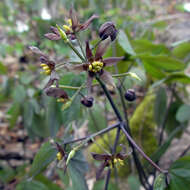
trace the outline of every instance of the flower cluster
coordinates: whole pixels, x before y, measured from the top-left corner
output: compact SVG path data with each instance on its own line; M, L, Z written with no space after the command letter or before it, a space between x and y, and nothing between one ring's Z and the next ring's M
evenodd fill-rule
M116 164L117 166L118 164L122 166L124 165L124 161L130 154L131 156L132 150L131 150L127 153L126 154L126 149L127 148L123 147L123 150L120 152L116 154L103 154L91 153L93 158L94 159L98 161L102 161L102 163L97 171L96 176L96 178L97 180L101 178L101 175L105 167L107 167L114 168Z
M98 77L107 84L111 86L115 87L115 85L111 73L107 72L104 68L117 64L120 61L125 57L117 57L103 58L104 53L105 53L107 48L111 42L116 38L118 32L113 22L107 22L100 26L99 33L100 40L97 46L95 54L93 54L93 50L90 46L89 41L86 41L85 51L84 55L80 55L80 54L74 46L70 40L75 39L77 33L84 30L88 28L90 24L93 20L98 18L98 16L94 14L85 22L81 24L77 16L76 11L70 9L69 13L69 17L66 21L66 23L61 27L57 25L57 27L50 27L51 33L44 34L46 35L44 36L50 40L58 40L63 39L65 43L67 43L72 49L80 58L82 62L78 64L71 64L66 68L70 71L75 72L83 72L83 71L87 72L87 79L86 86L88 90L88 96L80 100L82 104L87 107L92 107L93 103L93 98L89 96L92 86L92 82L94 78ZM47 55L42 52L36 47L29 47L35 54L39 55L42 69L45 74L50 75L50 79L44 88L46 94L53 97L57 98L59 102L63 102L63 103L67 102L69 98L67 94L64 90L59 88L59 77L56 72L55 67L56 63ZM51 87L55 82L55 87Z

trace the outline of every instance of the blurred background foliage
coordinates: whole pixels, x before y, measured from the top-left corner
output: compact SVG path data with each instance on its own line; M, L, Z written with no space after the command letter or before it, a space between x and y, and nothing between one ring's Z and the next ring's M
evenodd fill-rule
M54 42L47 40L43 35L49 31L50 26L61 25L65 23L70 8L73 4L81 20L85 20L94 13L98 14L100 18L94 21L90 28L80 35L81 42L90 39L92 44L96 44L98 36L97 32L101 24L107 21L113 21L119 30L118 38L106 52L105 57L125 55L126 59L118 64L117 69L120 74L129 71L137 74L143 80L139 81L127 76L124 81L124 89L135 88L137 93L137 102L127 104L133 135L137 142L154 161L158 162L167 150L174 138L181 138L187 129L190 114L189 95L189 85L190 81L189 72L190 49L189 36L185 36L185 34L171 40L168 30L169 24L177 22L172 20L167 14L175 15L180 13L185 18L189 10L184 6L185 1L165 2L158 4L154 1L148 0L76 0L1 0L0 5L0 80L1 84L0 89L1 114L0 121L2 125L2 145L0 164L0 189L32 190L37 189L47 190L52 189L60 189L75 190L80 182L81 190L87 189L85 177L79 173L85 174L87 164L82 155L71 164L69 171L70 179L68 175L64 176L61 170L50 165L48 171L43 172L47 165L55 159L56 152L48 144L44 144L39 155L33 163L31 169L31 162L40 144L50 137L57 138L61 141L71 139L78 136L78 130L83 135L87 133L92 133L104 128L116 120L108 103L99 88L94 87L95 104L92 109L87 109L80 104L80 96L76 97L69 108L62 111L62 104L44 94L42 90L49 78L41 74L40 64L37 58L29 51L28 46L33 45L38 47L58 62L76 61L78 59L62 41ZM9 136L9 131L22 131L21 138L22 142L28 144L37 143L38 147L29 154L29 159L24 160L18 165L10 162L3 154L7 156L6 143L13 139L4 139L4 135ZM186 157L178 161L188 171L186 177L172 168L179 167L176 163L170 167L172 171L170 189L187 188L184 184L189 184L189 163L190 157ZM60 73L60 84L77 87L81 86L87 78L84 72L78 75L63 70ZM128 189L133 190L138 190L140 185L130 160L129 160L126 167L121 168L121 176L128 179ZM97 139L97 143L105 147L114 141L114 131ZM104 185L103 180L92 184L94 190L101 189ZM112 95L122 111L120 99L116 98L119 93L115 90ZM160 145L158 135L164 126L164 139ZM110 190L120 189L113 179ZM90 151L101 152L96 145L91 145ZM66 88L67 93L71 96L76 92ZM20 179L25 179L30 169L30 180L23 181ZM26 156L28 145L23 153L21 160ZM109 71L115 74L115 68L110 66ZM162 11L164 3L166 3L168 10ZM91 159L87 156L91 165L96 166L100 163L92 164ZM122 136L121 143L128 145ZM150 171L154 169L144 164ZM90 174L87 179L95 179ZM85 164L78 167L77 162ZM123 182L119 185L122 190ZM185 177L185 183L181 182ZM83 94L87 93L84 88ZM168 169L169 166L162 165ZM69 181L72 180L72 187Z

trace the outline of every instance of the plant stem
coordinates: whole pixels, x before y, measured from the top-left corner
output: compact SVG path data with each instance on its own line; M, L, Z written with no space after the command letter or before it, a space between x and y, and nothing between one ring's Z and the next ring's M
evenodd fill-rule
M97 75L96 78L100 84L110 103L119 121L121 122L120 126L120 128L122 124L123 126L123 121L121 116L112 99L112 98L103 82L101 80ZM134 160L136 164L137 169L139 172L138 171L140 179L143 186L146 187L146 186L143 181L142 178L141 173L142 165L139 169L140 163L139 165L140 161L137 158L136 154L134 150L133 144L129 141L129 143L133 150L133 154Z
M87 62L85 60L79 52L72 44L70 41L66 43L70 46L70 47L77 55L83 62Z
M123 126L124 125L120 125L122 130L126 136L127 138L139 152L148 162L160 172L163 173L167 173L167 171L165 170L163 170L149 158L142 150L135 142L128 133Z
M112 98L103 82L101 80L97 75L96 77L97 81L99 82L101 86L104 91L104 92L108 99L117 117L120 122L120 127L126 136L132 148L133 148L133 147L137 149L142 156L152 165L158 170L163 173L167 173L167 171L162 170L159 166L152 161L142 150L135 142L129 134L127 130L127 128L129 128L128 124L127 127L123 122L122 118L119 112L112 99ZM148 180L147 183L149 186Z
M61 144L64 145L74 143L81 141L86 140L86 142L90 141L91 139L95 137L103 134L106 133L111 130L119 126L120 124L121 123L116 123L116 124L109 126L108 127L101 130L96 133L94 133L85 137L79 138L77 139L64 142Z
M148 180L145 172L139 159L137 154L136 153L134 146L130 143L133 151L133 156L137 171L138 171L139 178L142 184L143 184L145 185L143 186L147 186L144 184L146 183L148 183ZM121 102L123 109L125 119L126 123L126 130L132 138L132 136L131 131L129 125L128 117L127 112L127 110L124 98L121 84L120 82L120 86L118 88L119 93L121 101ZM143 180L143 176L145 180L145 183L144 182Z
M78 44L85 59L86 61L86 56L81 43L79 36L75 33L76 38L78 42Z
M111 174L111 169L109 168L106 176L106 180L104 190L108 190L108 187Z

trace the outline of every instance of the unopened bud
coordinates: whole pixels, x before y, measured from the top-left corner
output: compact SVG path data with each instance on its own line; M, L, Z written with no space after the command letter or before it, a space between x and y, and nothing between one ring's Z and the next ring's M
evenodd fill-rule
M132 89L128 89L125 94L125 99L129 101L134 101L136 99L136 95L134 90Z
M99 37L103 40L107 39L109 36L113 42L114 41L116 37L118 32L113 22L104 22L106 23L102 24L99 30Z
M64 29L63 31L58 25L56 25L62 39L66 42L68 42L69 41L65 32L64 33Z
M68 156L66 163L67 166L69 162L75 155L76 151L75 149L74 149L72 150L71 151Z
M93 101L94 101L93 97L83 97L85 98L81 99L81 103L85 106L88 107L92 107L93 105Z

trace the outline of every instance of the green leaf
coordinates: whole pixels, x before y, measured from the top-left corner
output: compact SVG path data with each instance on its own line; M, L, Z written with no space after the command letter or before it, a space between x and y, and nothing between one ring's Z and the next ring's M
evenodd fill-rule
M163 122L163 118L165 114L167 107L167 96L165 88L162 88L162 87L157 91L154 107L154 113L155 119L157 123L157 125L160 127L161 126ZM163 114L160 114L161 113Z
M153 67L154 67L161 70L169 72L174 71L183 70L185 68L185 64L179 60L172 57L170 57L166 55L156 55L156 56L144 54L140 54L136 56L136 57L140 58L143 62L144 63L145 63L152 66Z
M133 175L130 175L127 180L128 180L129 188L131 190L139 190L140 188L140 183L138 177Z
M185 84L190 84L190 77L186 75L183 73L174 73L172 74L166 77L168 78L165 79L165 83L179 82Z
M172 52L173 54L176 58L183 59L190 54L190 43L189 42L185 42L178 45L178 46L174 48Z
M153 66L155 65L152 65L146 62L144 62L144 66L147 72L148 73L153 77L158 78L156 79L161 79L165 77L166 76L164 72L162 70L155 67Z
M127 36L123 30L120 30L118 34L118 38L117 36L118 42L120 45L125 51L127 53L131 55L136 55L136 54L133 49L133 47L132 47L130 42L129 41L128 37Z
M89 117L88 122L89 120L88 127L91 132L97 132L97 131L106 127L106 117L105 119L103 108L101 107L97 104L95 105L94 105L92 110L89 110Z
M170 176L170 185L169 183L170 189L175 190L183 189L184 190L189 190L190 184L190 156L184 156L176 161L172 164L169 170Z
M55 99L53 98L51 98L48 104L46 115L47 125L49 129L50 133L50 134L53 138L56 134L59 128L60 128L63 121L62 120L62 111L60 107L61 104L57 103Z
M24 100L26 96L26 92L24 86L20 85L18 85L14 88L13 95L12 94L14 101L19 103L23 103Z
M181 122L182 123L188 121L190 118L190 105L183 104L185 105L181 105L177 111L176 116L177 121Z
M33 118L34 112L33 108L30 102L31 101L26 101L28 102L25 102L23 106L24 110L23 116L24 124L24 125L26 128L31 126Z
M183 128L179 127L177 128L169 135L167 139L157 150L151 157L151 159L155 162L159 161L163 154L166 152L172 141L181 130L183 130Z
M99 180L97 181L96 181L93 187L93 190L103 189L105 184L104 180Z
M165 182L165 178L164 174L159 174L156 178L154 184L154 188L152 189L157 190L164 190L166 186Z
M13 125L15 125L20 114L21 108L19 103L13 103L13 104L9 109L7 113L8 117L9 115L8 121L9 119L9 124L11 128L15 126Z
M0 165L0 169L1 167L0 172L0 182L4 183L5 184L12 180L15 176L16 174L15 169L14 171L11 167L7 166Z
M87 187L86 181L84 176L88 169L88 167L87 163L84 159L84 158L81 151L77 151L74 157L74 158L71 159L68 166L69 175L71 178L72 182L72 186L73 190L88 190L88 185Z
M0 74L3 74L1 75L6 74L7 74L7 70L8 71L6 66L1 62L0 63Z
M34 75L33 77L32 73L28 72L23 72L22 74L21 72L20 79L21 83L25 85L27 85L31 83L34 79Z
M35 178L35 180L40 182L46 185L48 189L49 190L61 190L61 189L57 184L53 183L54 182L50 179L49 179L43 175L39 174L41 175L37 175ZM63 171L62 172L63 174Z
M21 183L17 185L16 190L49 190L46 185L38 181L23 181L25 182L21 182Z
M180 121L179 123L176 119L176 115L177 111L182 104L183 104L181 100L177 100L173 102L172 103L169 109L166 123L166 132L169 134L174 130L180 125Z
M169 50L164 44L154 44L150 41L145 39L139 39L132 42L132 43L136 53L138 54L143 53L148 53L157 55L160 54L169 54L170 51Z
M64 185L66 188L69 184L69 177L67 173L64 174L63 170L59 169L56 169L56 172Z
M161 21L154 22L152 25L152 27L154 27L159 29L163 29L169 24L165 21L161 20Z
M29 173L29 177L33 177L40 173L40 172L46 168L48 164L49 164L55 159L57 151L56 149L52 147L52 145L48 142L45 143L41 146L39 151L38 152L35 156L34 160L32 164L32 166Z

